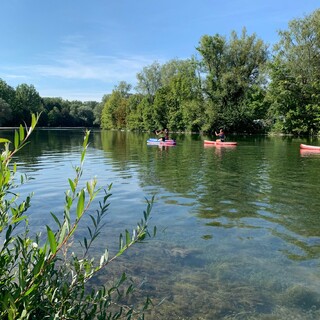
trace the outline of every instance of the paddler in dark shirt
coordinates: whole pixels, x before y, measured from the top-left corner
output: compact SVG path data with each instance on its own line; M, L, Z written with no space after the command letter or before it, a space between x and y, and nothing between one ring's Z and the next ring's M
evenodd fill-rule
M163 129L158 131L158 130L155 131L156 135L164 134L163 135L159 140L160 140L164 141L169 140L169 130L166 128Z
M223 129L221 128L219 133L215 132L215 135L219 137L220 138L215 141L217 141L224 142L225 138L225 135Z

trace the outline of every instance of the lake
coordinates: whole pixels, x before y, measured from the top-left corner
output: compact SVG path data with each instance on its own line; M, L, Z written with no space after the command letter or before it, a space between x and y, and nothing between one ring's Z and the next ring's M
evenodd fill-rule
M144 133L92 130L85 164L84 181L97 177L99 186L107 186L112 183L109 212L104 230L95 249L98 256L107 243L111 251L117 247L119 233L132 228L140 221L148 199L155 195L150 227L157 226L157 236L144 244L139 244L115 262L114 266L98 275L95 280L97 284L111 281L125 271L134 283L142 283L130 303L138 303L140 298L149 294L155 304L163 302L148 315L148 319L320 319L320 158L320 154L300 153L299 143L310 143L320 145L320 141L285 137L247 136L230 136L227 140L239 142L236 147L204 147L203 139L212 140L213 136L172 134L178 145L171 147L147 146L146 141L150 136ZM18 189L22 195L34 192L29 213L32 230L44 231L46 223L54 226L50 211L61 217L64 205L64 193L69 187L67 178L74 178L73 166L79 164L84 131L80 129L70 130L47 130L37 129L32 136L31 141L16 157L19 173L25 173L32 179ZM12 139L12 130L0 130L0 136ZM82 226L79 233L86 233L86 227Z

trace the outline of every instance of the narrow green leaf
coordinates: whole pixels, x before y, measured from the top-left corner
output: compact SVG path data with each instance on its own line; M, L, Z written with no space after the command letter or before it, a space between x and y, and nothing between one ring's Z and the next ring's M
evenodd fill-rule
M19 222L27 219L27 216L23 216L16 218L15 216L12 221L12 222L17 223Z
M84 207L85 198L85 194L84 190L81 190L80 193L77 205L77 209L76 214L77 214L77 218L80 219L83 213Z
M87 227L90 237L91 239L93 237L92 234L91 228L89 227Z
M50 213L51 215L57 224L59 228L60 230L61 228L61 224L59 220L55 214L51 212Z
M123 247L123 236L121 233L119 236L119 249L120 251Z
M57 245L56 240L54 234L48 225L47 227L46 225L47 231L47 233L50 246L52 253L55 254L57 249Z
M122 275L117 284L116 285L118 288L127 278L127 277L125 273L122 273Z
M4 138L0 138L0 143L7 143L11 141L9 140Z
M86 149L84 149L81 154L81 163L83 163L85 157L86 151Z
M40 257L38 261L33 270L33 275L36 276L40 271L43 266L45 260L44 259L45 255L44 254L40 254L39 257Z
M19 145L19 134L17 130L16 129L14 136L14 148L17 149Z
M97 228L97 223L94 217L95 216L90 215L90 217L95 228Z
M9 242L11 238L12 228L12 227L13 226L9 225L7 231L6 230L6 235L5 239L6 237L6 242Z
M35 288L35 286L32 286L24 295L25 297L29 295Z
M130 240L130 234L128 230L125 230L126 238L126 246L129 246L130 242L131 238Z
M93 191L93 190L92 186L90 182L87 182L86 184L88 193L90 196L91 197L92 197Z
M70 226L70 211L69 210L70 206L68 207L66 207L64 211L65 220L69 223Z
M59 243L62 243L66 234L66 232L68 228L69 222L66 220L65 220L62 226L60 233L59 239Z
M84 138L83 146L85 149L88 144L88 141L90 133L90 130L86 130Z
M130 285L127 289L126 291L126 295L128 295L134 291L134 288L132 284L130 284Z
M70 179L68 179L71 190L73 193L75 190L75 185L73 181L69 178Z
M70 209L72 205L73 201L72 197L69 196L69 191L68 193L67 191L65 200L66 206L66 208Z
M31 125L32 128L36 128L35 127L38 121L40 115L37 115L37 118L35 114L32 114L32 118Z
M25 133L24 128L20 123L19 132L20 137L20 141L21 143L24 139L25 137Z

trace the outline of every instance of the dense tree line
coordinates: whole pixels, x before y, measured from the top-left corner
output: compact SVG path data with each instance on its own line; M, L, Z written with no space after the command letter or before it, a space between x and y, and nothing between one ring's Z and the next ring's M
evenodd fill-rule
M183 60L172 60L162 65L156 62L144 68L137 76L136 94L130 95L128 90L130 86L121 82L106 99L102 113L101 127L107 129L114 128L136 130L152 130L156 128L167 127L174 131L203 131L210 132L220 127L228 131L243 132L270 132L301 134L318 134L320 128L320 9L307 16L290 21L287 30L279 32L280 41L270 50L266 44L254 34L248 35L245 27L240 35L233 31L228 39L218 34L202 36L196 49L200 57Z
M83 126L85 127L100 126L100 121L102 104L94 101L83 102L79 101L72 101L64 100L61 98L41 98L39 94L33 85L22 84L17 86L15 89L8 85L4 80L0 79L0 126L18 126L23 121L30 124L32 113L38 113L43 112L39 121L39 126L58 127L68 127Z
M0 80L0 125L14 125L22 119L26 119L31 112L43 111L44 115L40 124L46 126L99 126L104 129L120 129L149 131L158 128L168 127L173 131L201 131L210 132L220 127L230 132L272 132L300 134L317 134L320 129L320 9L307 16L290 21L287 30L279 32L279 41L272 49L254 34L249 35L244 27L240 35L233 31L228 38L219 34L202 36L196 48L198 56L183 60L173 59L161 65L157 61L143 68L137 75L137 83L134 94L131 93L132 86L124 81L115 86L111 94L105 95L101 102L66 101L59 98L41 98L33 86L23 84L14 89L7 85L4 81Z

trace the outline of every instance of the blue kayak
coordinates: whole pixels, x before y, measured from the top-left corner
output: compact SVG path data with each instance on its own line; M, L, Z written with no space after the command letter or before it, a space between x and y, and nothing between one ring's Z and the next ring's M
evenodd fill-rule
M164 141L161 139L154 138L150 138L147 140L147 144L150 145L154 145L169 146L176 145L176 141L172 139L164 140Z

